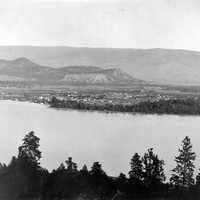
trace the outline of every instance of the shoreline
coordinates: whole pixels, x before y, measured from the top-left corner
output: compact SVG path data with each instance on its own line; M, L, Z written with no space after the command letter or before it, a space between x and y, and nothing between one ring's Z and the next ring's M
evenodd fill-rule
M100 107L93 108L94 105L85 104L81 104L87 106L87 108L80 108L75 105L76 106L64 106L52 105L52 103L50 102L46 103L42 102L38 102L27 100L27 101L8 99L1 99L0 101L20 102L21 102L44 105L48 107L49 108L51 108L64 111L71 110L83 112L95 112L109 114L122 114L141 115L152 115L165 116L163 115L180 116L184 117L193 116L200 116L200 109L195 112L191 113L191 112L186 113L182 112L159 112L161 111L156 112L155 110L153 111L142 111L120 110L111 109L107 107L103 109L102 109L101 105ZM155 104L158 102L141 102L141 104ZM134 107L138 105L125 105L125 106L130 107ZM113 106L120 106L124 107L124 105L123 105L117 104ZM76 103L78 103L77 101Z
M68 109L78 110L85 111L94 111L106 113L119 113L138 114L165 115L191 116L199 116L200 114L200 102L196 101L192 99L176 100L162 100L154 102L147 101L145 102L141 102L137 104L129 104L131 105L123 104L94 104L86 103L75 101L68 101L60 100L55 97L53 97L51 101L48 104L50 108L56 108L65 110Z

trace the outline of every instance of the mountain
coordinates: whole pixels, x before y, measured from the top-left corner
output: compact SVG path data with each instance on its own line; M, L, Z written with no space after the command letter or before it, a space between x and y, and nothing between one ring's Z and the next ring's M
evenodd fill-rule
M86 72L74 72L66 73L64 77L61 81L65 82L78 83L82 82L83 83L103 84L117 83L126 84L136 82L142 82L136 79L135 79L126 73L119 69L111 69L103 70L101 69L97 71L94 70Z
M67 47L51 47L17 46L0 46L0 58L5 59L15 59L19 57L25 57L35 62L45 66L51 66L55 67L83 65L88 66L94 66L107 69L114 68L119 68L127 72L131 75L140 79L157 83L167 84L190 85L200 85L200 52L182 50L160 49L123 49L101 48L89 48Z
M0 81L30 81L39 82L63 84L124 84L139 83L143 83L139 80L134 78L128 74L119 69L114 68L110 69L103 69L99 67L91 66L74 66L58 68L55 68L44 66L39 65L33 62L26 58L22 57L14 60L0 60Z
M41 66L33 62L26 58L22 58L24 57L13 60L0 60L0 80L6 80L6 76L7 78L7 80L12 81L10 80L17 81L34 81L39 80L45 78L48 74L52 72L52 68L50 67Z

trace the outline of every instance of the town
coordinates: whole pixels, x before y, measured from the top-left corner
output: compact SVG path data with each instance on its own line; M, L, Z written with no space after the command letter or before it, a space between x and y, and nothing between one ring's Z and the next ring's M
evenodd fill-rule
M54 107L58 106L52 106L52 98L55 98L62 103L65 102L65 106L59 106L64 108L76 108L77 106L69 106L68 102L73 102L73 105L81 104L83 108L83 105L87 105L87 109L91 110L95 110L95 108L102 107L96 110L106 110L110 106L132 106L147 102L150 103L154 103L162 101L166 102L172 100L182 100L191 99L196 102L200 102L200 93L189 89L183 88L176 88L157 86L149 86L135 86L127 88L114 88L110 87L106 88L101 88L96 87L92 88L83 87L63 88L34 88L30 89L22 88L0 87L0 100L26 101L35 103L46 104ZM112 111L115 109L113 107Z

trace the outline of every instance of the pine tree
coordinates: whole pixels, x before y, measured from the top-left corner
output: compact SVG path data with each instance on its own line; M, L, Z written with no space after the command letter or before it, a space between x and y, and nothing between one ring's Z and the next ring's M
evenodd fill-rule
M153 153L153 148L149 148L151 149L148 149L147 153L145 153L142 159L144 167L143 177L144 183L148 186L150 186L152 184L159 184L165 181L164 168L163 170L164 161L159 159L157 155Z
M46 179L48 172L42 169L40 165L39 161L41 157L41 153L39 149L39 143L40 139L36 136L35 136L34 132L30 132L23 138L23 142L21 146L19 146L18 151L18 157L13 157L10 163L7 168L9 174L7 174L8 178L9 185L8 185L11 195L12 193L15 197L32 196L38 198L41 193L41 191L43 184Z
M35 135L33 131L32 131L25 135L25 136L23 140L23 144L18 148L18 158L22 158L25 159L30 162L35 164L39 165L39 161L41 158L41 153L39 149L39 143L40 139L36 136Z
M142 161L139 154L137 153L135 153L132 158L130 163L131 167L131 171L130 169L129 174L130 179L141 180L142 180L143 174L143 170Z
M103 170L101 164L98 162L94 162L91 168L90 174L96 176L102 176L103 175L104 176L106 174Z
M65 162L67 166L67 171L72 172L77 172L77 164L72 161L72 157L69 157L68 160L65 161Z
M200 172L196 176L196 186L199 187L200 187ZM199 168L199 172L200 170Z
M89 173L88 169L86 164L85 163L80 171L80 173L86 175L84 174L88 175Z
M120 173L118 177L117 177L115 181L116 187L116 191L114 196L112 199L114 200L115 199L114 197L116 197L123 192L125 192L127 189L128 185L127 182L128 184L128 179L127 179L125 174L124 173Z
M120 173L118 177L117 177L119 180L126 181L127 179L125 174L124 173Z
M89 186L88 188L90 177L89 172L86 164L85 163L80 171L79 176L79 183L82 188L82 191L84 191L84 196L88 197L87 196L87 195L89 192Z
M175 184L175 185L188 188L190 186L194 184L194 180L193 176L195 167L194 165L194 161L196 157L195 152L192 151L192 147L190 139L187 135L182 142L182 147L183 148L179 149L179 154L176 158L175 156L176 167L172 170L173 173L171 179L170 178L171 183Z
M58 166L57 171L62 171L66 170L65 167L63 163L61 163L59 167Z
M102 168L102 165L98 162L94 162L92 166L90 172L89 170L90 175L90 179L93 191L95 191L95 192L99 198L100 199L106 199L104 198L108 195L106 194L108 191L108 177L105 172Z

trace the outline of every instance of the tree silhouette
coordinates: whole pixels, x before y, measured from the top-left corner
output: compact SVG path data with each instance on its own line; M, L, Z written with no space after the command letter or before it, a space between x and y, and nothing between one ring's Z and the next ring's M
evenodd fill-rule
M130 163L131 169L129 172L129 175L130 179L141 180L142 180L143 176L143 170L142 161L140 155L137 153L135 153L132 158Z
M86 164L85 163L80 171L81 174L84 175L88 175L89 173L88 169Z
M151 185L156 185L161 183L165 181L164 168L163 170L164 161L159 159L157 155L153 153L153 148L149 148L151 149L148 149L147 153L145 153L142 159L144 167L143 178L145 184L149 187Z
M48 171L41 168L39 161L41 157L41 153L39 150L39 138L33 134L35 133L30 131L23 139L23 143L18 149L18 157L13 156L11 162L3 169L3 173L1 177L0 186L1 189L0 194L1 194L5 191L7 196L12 199L17 199L28 197L39 198L42 192L42 188L46 179L48 175Z
M23 140L23 144L18 148L18 158L26 159L30 162L38 165L40 164L39 161L41 158L41 153L39 149L39 143L40 139L36 136L35 135L33 131L32 131L25 135L25 136Z
M93 176L103 176L107 174L103 171L101 164L98 162L94 162L91 168L90 174Z
M200 172L199 172L196 177L196 187L197 185L200 189Z
M99 198L103 198L107 195L108 189L108 177L102 168L101 164L98 162L94 162L92 166L90 171L89 171L91 179L90 178L91 182L91 186L94 192L99 196L101 197Z
M112 199L114 200L123 199L125 200L136 199L140 200L145 199L190 199L198 200L200 196L200 170L196 177L196 185L194 185L194 178L193 178L195 154L192 150L192 146L189 137L185 137L183 141L182 147L179 151L179 155L175 159L178 165L174 168L171 180L173 184L165 183L165 177L163 169L164 161L159 159L157 155L154 153L152 148L148 149L142 158L138 153L134 154L130 161L131 168L129 174L129 178L127 178L125 174L121 173L118 177L108 176L99 162L94 162L90 171L85 164L80 171L79 169L78 171L77 164L73 162L71 157L50 173L39 165L39 161L41 157L41 153L39 150L39 138L34 135L34 132L30 132L24 137L22 145L18 149L18 157L13 156L10 163L7 165L0 163L0 199L37 199L46 200L59 199L108 200ZM183 187L174 187L174 184L179 186Z
M192 185L194 184L194 179L193 177L195 165L194 167L194 161L196 157L195 153L192 151L192 147L190 139L187 135L183 140L182 143L182 147L183 148L179 149L179 154L176 158L175 156L176 167L172 170L173 173L171 178L170 179L171 183L175 184L177 186L185 187L187 188Z
M66 169L63 163L61 163L59 167L58 166L57 171L62 171L66 170Z
M67 166L67 171L74 172L78 171L77 170L77 164L72 161L72 157L69 157L68 160L65 161L65 162Z

